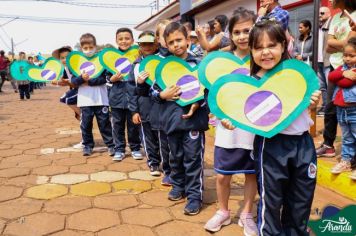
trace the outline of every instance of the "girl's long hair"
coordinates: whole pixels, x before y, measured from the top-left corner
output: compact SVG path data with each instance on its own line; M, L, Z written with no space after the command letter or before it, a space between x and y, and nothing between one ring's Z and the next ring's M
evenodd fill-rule
M254 75L262 68L254 62L252 51L258 44L261 40L263 33L267 33L267 34L271 40L277 42L277 43L281 43L284 48L284 51L281 58L281 61L283 61L290 58L287 48L288 44L286 36L286 32L283 29L280 24L273 20L269 19L262 19L262 20L256 23L252 29L249 36L249 47L251 48L251 52L250 52L252 60L251 59L250 67L251 75Z

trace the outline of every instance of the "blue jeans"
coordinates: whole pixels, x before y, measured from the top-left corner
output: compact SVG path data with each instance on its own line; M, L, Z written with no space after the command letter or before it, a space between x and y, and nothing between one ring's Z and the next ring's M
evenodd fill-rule
M342 131L342 145L341 156L342 160L349 161L350 161L355 157L356 153L356 106L352 107L338 107L337 105L337 119Z
M325 68L323 63L318 62L318 76L319 80L320 90L322 93L322 109L324 109L327 103L327 91L328 79L328 75L330 71L330 67L328 66L326 67Z

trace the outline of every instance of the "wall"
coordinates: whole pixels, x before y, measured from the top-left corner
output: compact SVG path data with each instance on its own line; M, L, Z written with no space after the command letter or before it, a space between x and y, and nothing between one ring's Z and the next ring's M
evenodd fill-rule
M225 14L226 16L230 18L234 10L241 6L254 11L256 12L256 1L246 0L231 0L215 6L209 9L195 15L195 25L202 25L211 20L216 16L221 14Z

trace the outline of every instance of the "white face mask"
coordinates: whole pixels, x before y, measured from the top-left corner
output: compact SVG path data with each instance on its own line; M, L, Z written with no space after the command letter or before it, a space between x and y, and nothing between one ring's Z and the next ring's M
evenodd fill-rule
M87 57L91 57L96 53L96 49L94 48L93 50L83 51L83 52Z

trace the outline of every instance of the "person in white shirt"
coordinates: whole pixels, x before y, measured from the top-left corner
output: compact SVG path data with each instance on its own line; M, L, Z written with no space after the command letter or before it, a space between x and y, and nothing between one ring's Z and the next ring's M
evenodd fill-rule
M81 133L82 131L83 156L90 156L95 145L93 137L93 120L95 115L100 132L105 144L107 145L109 151L109 155L112 156L115 154L112 134L112 130L109 113L109 107L108 94L106 84L106 70L102 74L95 78L90 78L88 71L83 70L82 74L78 77L72 77L70 82L74 85L78 87L78 91L77 106L80 107L81 113ZM93 34L88 33L81 36L80 41L81 49L86 56L90 58L94 56L96 52L96 40Z

